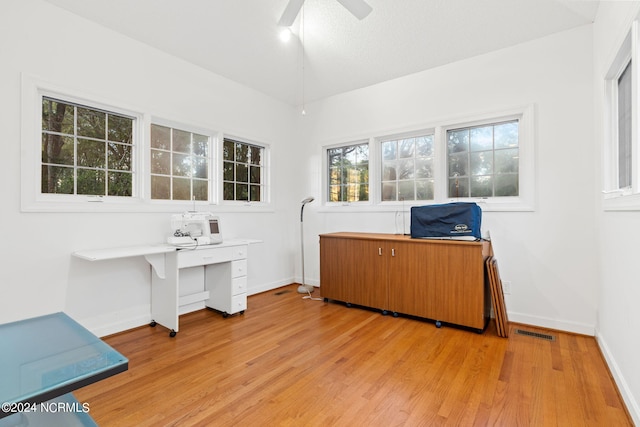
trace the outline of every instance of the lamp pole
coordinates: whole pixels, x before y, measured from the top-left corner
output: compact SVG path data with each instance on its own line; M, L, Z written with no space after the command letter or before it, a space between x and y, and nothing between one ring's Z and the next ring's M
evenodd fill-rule
M309 293L309 294L313 291L313 287L305 285L305 269L304 246L304 239L303 216L304 208L306 204L311 202L315 199L312 197L308 197L302 201L300 216L300 225L301 247L301 253L302 275L302 282L298 289L298 293Z

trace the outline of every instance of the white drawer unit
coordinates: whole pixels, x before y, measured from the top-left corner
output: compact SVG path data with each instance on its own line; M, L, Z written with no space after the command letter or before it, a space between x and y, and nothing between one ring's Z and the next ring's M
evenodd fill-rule
M75 256L90 261L95 261L139 256L143 256L151 266L151 326L162 325L169 329L171 338L179 331L179 316L181 307L185 310L204 305L222 313L223 317L238 313L243 314L247 307L247 261L249 244L261 242L257 240L226 240L220 244L181 249L168 245L150 245L81 251L74 252Z

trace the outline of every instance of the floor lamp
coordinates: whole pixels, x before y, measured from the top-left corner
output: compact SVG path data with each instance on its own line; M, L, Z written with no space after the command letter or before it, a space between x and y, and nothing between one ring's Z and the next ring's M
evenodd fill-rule
M302 204L300 214L300 225L301 247L302 273L302 282L297 291L299 293L310 293L314 291L313 286L307 286L305 283L305 275L304 268L305 264L304 251L304 245L303 222L303 214L305 205L310 202L314 201L314 197L308 197L301 202Z

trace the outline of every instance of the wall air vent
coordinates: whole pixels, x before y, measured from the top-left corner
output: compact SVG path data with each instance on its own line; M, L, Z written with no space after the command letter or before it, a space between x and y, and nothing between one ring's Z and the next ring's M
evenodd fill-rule
M516 329L515 332L518 335L523 335L541 339L549 341L555 341L555 336L547 334L529 331L520 329Z

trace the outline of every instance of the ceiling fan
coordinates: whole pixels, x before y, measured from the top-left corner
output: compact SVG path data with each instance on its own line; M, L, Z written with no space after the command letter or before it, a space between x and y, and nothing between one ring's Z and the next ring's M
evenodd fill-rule
M361 20L365 18L372 11L372 7L363 0L336 0L341 4L358 19ZM279 26L289 27L293 24L305 0L289 0L289 1L278 23Z

